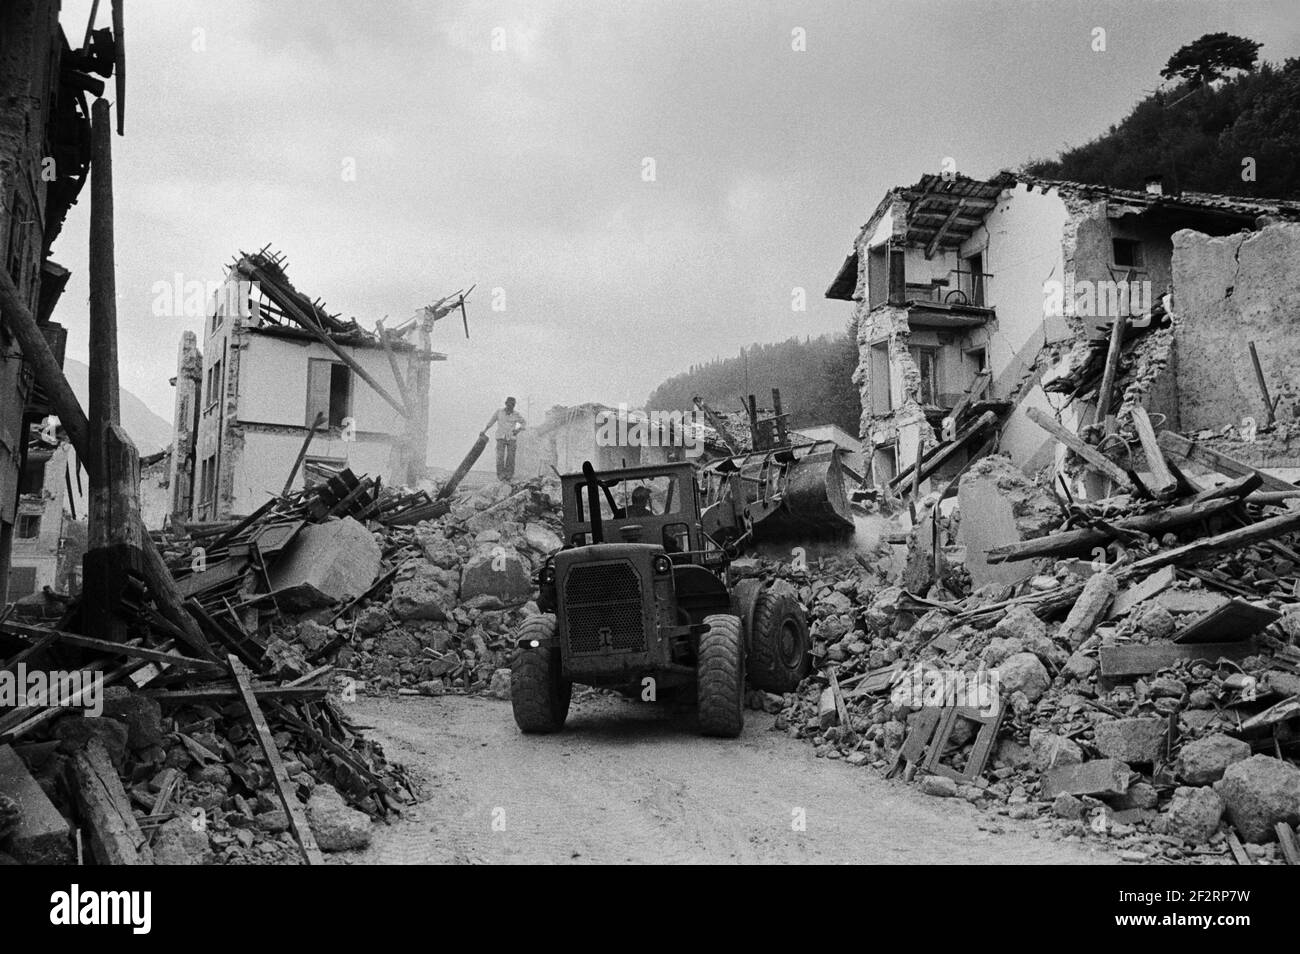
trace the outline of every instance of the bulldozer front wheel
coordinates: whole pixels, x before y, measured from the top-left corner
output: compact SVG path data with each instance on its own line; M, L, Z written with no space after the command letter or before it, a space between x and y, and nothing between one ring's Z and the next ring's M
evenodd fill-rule
M710 628L700 636L697 667L697 696L699 725L703 734L734 739L743 729L744 681L744 645L740 619L734 615L718 614L706 617L704 621Z
M780 589L768 589L759 594L754 606L748 672L751 684L756 688L775 693L794 691L811 670L810 640L807 622L802 608L794 594Z
M571 698L571 684L561 678L560 651L551 646L556 629L556 618L549 614L540 614L525 619L519 631L519 647L511 666L511 702L516 723L524 733L552 733L560 730L566 720ZM534 638L543 644L533 649L527 644Z

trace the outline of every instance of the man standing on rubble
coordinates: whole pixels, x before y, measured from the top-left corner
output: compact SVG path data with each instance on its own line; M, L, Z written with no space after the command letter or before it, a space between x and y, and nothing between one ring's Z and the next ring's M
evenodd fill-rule
M496 424L496 471L498 480L509 482L513 480L514 472L517 434L525 428L526 420L515 411L516 401L515 397L506 397L504 408L496 410L479 436L486 436L487 430Z

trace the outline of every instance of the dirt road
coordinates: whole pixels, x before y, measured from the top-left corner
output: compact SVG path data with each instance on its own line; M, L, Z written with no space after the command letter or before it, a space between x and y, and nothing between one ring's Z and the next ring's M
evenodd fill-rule
M815 758L809 746L772 731L772 715L748 711L746 730L739 740L704 739L695 733L693 714L597 696L576 701L565 731L555 736L522 736L515 727L508 702L460 697L394 699L361 697L349 711L396 758L423 780L429 798L391 826L376 825L372 848L338 860L353 863L848 863L1096 863L1114 860L1111 855L1034 836L1034 826L986 814L959 800L930 798L901 782L884 780L875 772Z

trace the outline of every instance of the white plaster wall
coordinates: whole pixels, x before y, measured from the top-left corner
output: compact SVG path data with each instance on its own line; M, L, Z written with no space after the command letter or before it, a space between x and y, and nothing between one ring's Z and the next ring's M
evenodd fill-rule
M988 359L995 383L1015 365L1018 354L1031 361L1042 344L1070 338L1069 328L1063 318L1046 316L1044 285L1049 281L1063 281L1065 264L1061 237L1069 216L1064 202L1056 192L1045 194L1019 184L1008 190L960 250L963 257L982 251L985 271L992 275L987 290L989 302L996 312L996 325L989 330ZM1009 386L1014 382L999 382Z
M308 362L313 359L339 361L324 344L250 334L241 355L238 406L238 421L301 427L306 425ZM404 426L401 416L363 380L352 373L352 416L356 419L356 431L396 435L403 433ZM351 348L348 352L368 373L396 398L400 399L398 387L385 353L381 349ZM399 352L398 359L401 364L405 356Z
M243 436L243 446L233 477L232 513L237 516L247 515L266 502L270 495L279 493L302 445L304 432L279 434L246 429ZM318 435L311 444L308 457L342 460L358 476L383 477L386 482L391 472L391 444L387 441L359 439L355 441L327 440ZM300 468L292 489L301 489L304 485L303 472Z

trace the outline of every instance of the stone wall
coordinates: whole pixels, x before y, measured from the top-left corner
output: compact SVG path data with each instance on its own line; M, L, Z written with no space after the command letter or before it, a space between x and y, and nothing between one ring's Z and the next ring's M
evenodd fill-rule
M1215 238L1192 230L1180 230L1173 235L1174 310L1178 318L1175 341L1179 425L1187 433L1239 423L1244 416L1252 416L1262 425L1265 412L1248 348L1255 342L1271 396L1280 397L1278 420L1295 420L1299 396L1293 373L1300 361L1300 223L1271 224L1259 231Z

